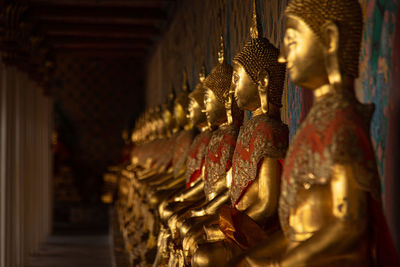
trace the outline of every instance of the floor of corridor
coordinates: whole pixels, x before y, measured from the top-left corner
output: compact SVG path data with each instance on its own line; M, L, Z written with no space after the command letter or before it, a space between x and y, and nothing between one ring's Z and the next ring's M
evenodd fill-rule
M107 234L88 235L76 234L70 235L54 235L48 238L47 242L41 248L38 252L30 257L29 264L24 267L103 267L111 267L111 252L109 235Z

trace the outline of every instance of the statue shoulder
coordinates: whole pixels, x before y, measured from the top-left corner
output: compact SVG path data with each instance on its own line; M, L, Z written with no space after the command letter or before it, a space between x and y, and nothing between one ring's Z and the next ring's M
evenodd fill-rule
M242 127L241 132L239 137L239 141L242 146L248 147L248 150L253 151L263 157L284 158L288 147L289 138L289 131L287 125L281 122L280 120L263 115L258 115L260 116L253 117L246 125Z
M379 190L373 188L379 188L379 177L376 164L374 152L370 139L369 130L369 123L366 119L365 110L365 106L352 101L332 101L327 103L323 106L319 105L313 108L299 129L290 147L285 163L284 174L284 178L300 184L310 185L315 184L324 184L330 181L332 174L332 167L335 165L350 165L356 174L355 179L360 187L376 196Z

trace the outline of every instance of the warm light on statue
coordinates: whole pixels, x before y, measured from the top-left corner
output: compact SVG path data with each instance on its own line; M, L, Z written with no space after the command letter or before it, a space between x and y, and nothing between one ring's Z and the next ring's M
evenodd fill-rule
M315 103L298 130L291 144L285 160L279 206L280 223L284 234L271 237L233 261L254 266L382 266L383 262L388 266L396 266L397 261L381 208L380 183L369 133L369 127L372 110L370 106L359 103L354 96L354 79L358 77L358 63L361 43L362 23L362 14L360 4L355 0L326 1L322 0L292 0L286 8L287 20L282 52L279 61L287 64L288 71L293 82L297 85L313 91ZM378 232L386 236L377 238ZM377 241L385 240L383 244Z

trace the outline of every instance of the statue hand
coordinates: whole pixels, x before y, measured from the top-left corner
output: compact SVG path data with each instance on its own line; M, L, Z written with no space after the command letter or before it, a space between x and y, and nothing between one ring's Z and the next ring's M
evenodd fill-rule
M198 208L200 209L195 209L191 211L191 217L198 217L205 216L206 214L205 210L202 208Z
M184 195L180 194L174 198L174 202L183 202L184 200L183 196Z

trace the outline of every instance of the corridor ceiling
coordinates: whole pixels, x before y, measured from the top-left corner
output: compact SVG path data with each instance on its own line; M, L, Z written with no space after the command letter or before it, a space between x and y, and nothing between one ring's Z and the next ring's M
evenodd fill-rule
M17 69L25 74L38 85L38 89L51 98L54 104L54 128L59 134L59 142L63 143L71 158L70 163L81 195L95 200L101 192L102 174L108 166L118 163L121 157L121 148L124 144L121 135L122 129L131 129L137 116L145 107L146 62L162 37L168 29L169 23L182 0L0 0L0 61L10 68Z
M150 50L155 44L167 26L177 1L173 0L30 0L27 15L27 20L35 21L44 37L45 41L53 51L55 55L61 55L86 56L100 58L116 57L133 58L140 60L144 60Z

